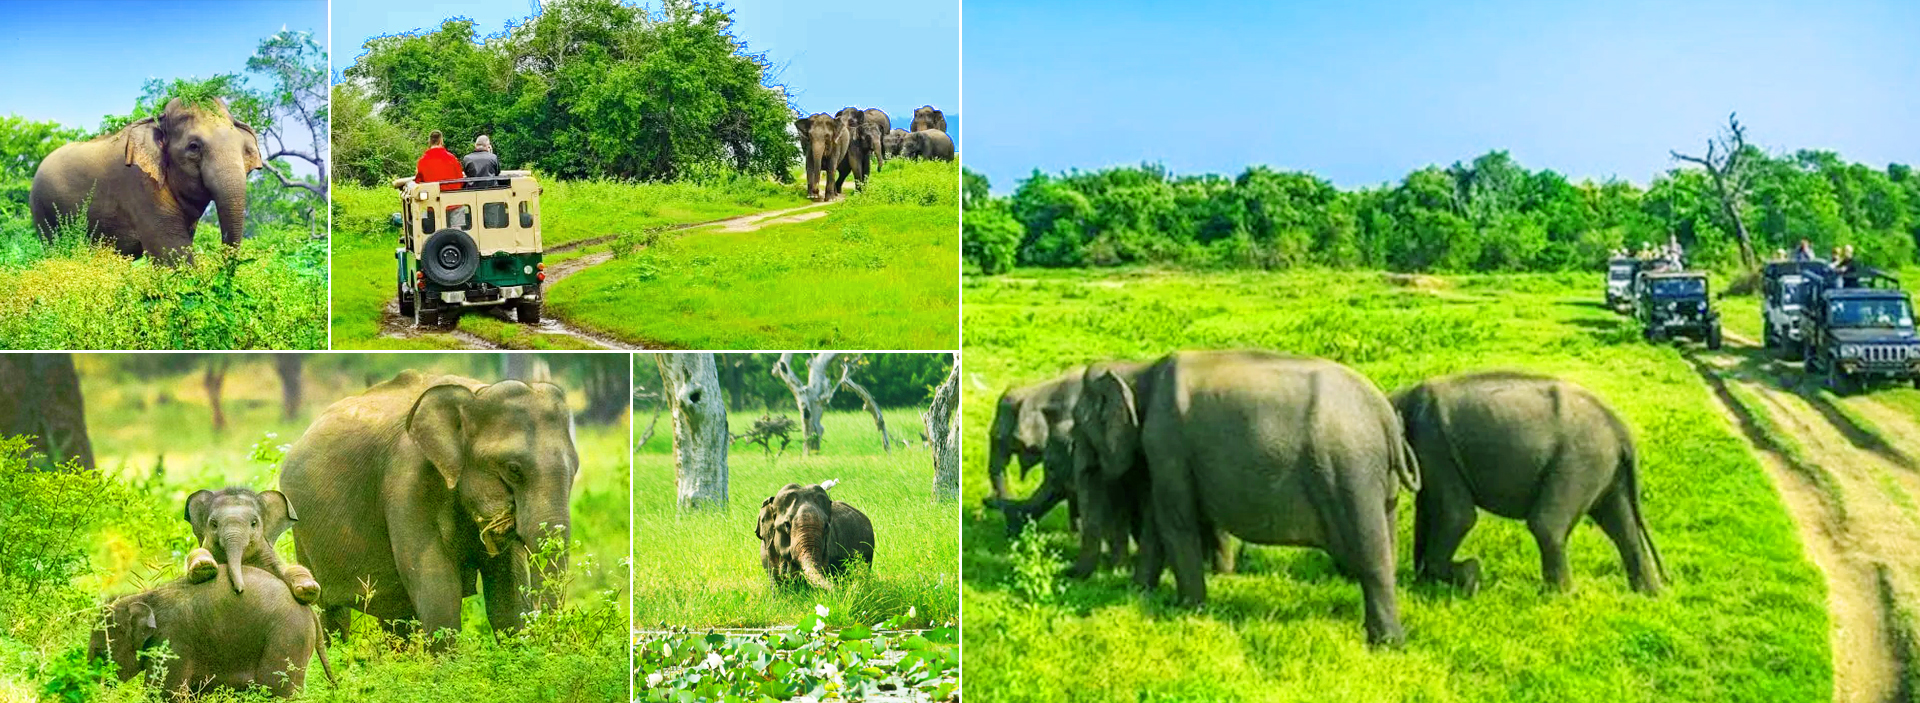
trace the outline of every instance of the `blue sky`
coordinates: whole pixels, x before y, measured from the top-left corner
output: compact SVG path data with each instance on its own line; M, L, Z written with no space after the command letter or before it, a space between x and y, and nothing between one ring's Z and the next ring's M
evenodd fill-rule
M1506 148L1528 168L1551 168L1578 179L1616 177L1642 184L1670 167L1669 148L1696 153L1736 109L1752 142L1776 152L1818 147L1873 165L1920 162L1920 2L1897 0L1845 2L1551 2L1496 0L1474 3L1359 0L1337 3L1108 0L1042 3L1014 0L965 0L964 73L969 141L963 163L990 178L996 192L1008 192L1035 168L1050 173L1159 160L1178 173L1238 173L1251 163L1314 172L1346 188L1397 180L1410 170Z
M774 0L739 0L722 3L734 14L733 32L754 53L764 53L774 66L773 83L786 84L797 106L805 112L833 112L845 106L881 107L903 128L914 108L927 103L953 111L959 97L959 0L944 0L913 6L868 1L823 3ZM520 21L533 13L536 4L527 0L476 0L464 2L396 2L392 0L334 0L333 7L335 44L332 59L336 74L356 62L368 37L436 28L448 17L470 17L482 36L502 31L509 20ZM657 1L646 5L657 10Z

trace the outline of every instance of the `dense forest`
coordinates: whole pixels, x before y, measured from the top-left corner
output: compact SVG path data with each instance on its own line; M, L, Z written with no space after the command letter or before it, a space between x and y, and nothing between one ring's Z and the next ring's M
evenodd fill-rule
M1152 263L1224 268L1359 267L1413 272L1548 271L1597 268L1614 249L1679 239L1694 266L1725 267L1739 263L1737 228L1722 204L1712 171L1691 165L1668 170L1645 188L1620 180L1574 182L1553 170L1528 170L1504 151L1493 151L1467 162L1417 169L1396 183L1344 191L1314 174L1252 166L1237 176L1177 175L1156 163L1050 175L1036 171L1008 197L994 197L984 176L968 172L964 184L964 255L971 265L990 275L1016 266L1067 267ZM1893 164L1882 170L1846 161L1833 152L1806 150L1778 156L1741 142L1733 175L1736 209L1760 257L1809 239L1819 252L1851 243L1862 261L1889 267L1913 263L1920 234L1920 180L1907 165Z
M444 132L449 149L464 149L477 135L488 134L505 168L532 168L563 178L610 177L624 179L666 180L734 173L767 174L785 180L799 150L788 133L792 115L784 90L763 84L771 67L763 55L750 54L730 32L731 14L715 3L668 3L657 12L617 0L557 0L543 4L540 13L501 33L477 39L472 21L452 18L433 31L373 38L333 91L333 132L341 179L372 187L411 172L431 130Z

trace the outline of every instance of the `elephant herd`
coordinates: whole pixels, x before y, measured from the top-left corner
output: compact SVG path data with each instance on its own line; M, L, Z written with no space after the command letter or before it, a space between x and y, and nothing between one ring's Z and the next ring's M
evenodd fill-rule
M328 407L288 451L277 491L236 488L196 491L183 510L197 540L181 579L111 601L90 642L90 657L112 662L123 682L144 673L176 695L259 686L282 698L299 692L316 649L324 668L326 634L346 639L353 609L374 617L387 632L404 638L419 630L437 652L461 629L461 598L482 592L488 620L497 632L519 629L527 613L549 609L559 596L546 580L567 569L568 500L579 463L573 437L571 412L561 388L550 383L512 380L489 384L465 378L407 372ZM291 528L298 564L281 563L272 545ZM147 655L164 642L175 656L165 663Z
M1083 579L1100 566L1127 564L1129 543L1138 544L1131 566L1134 583L1151 592L1170 566L1183 601L1204 603L1208 562L1221 573L1233 571L1232 537L1256 544L1317 547L1326 551L1342 573L1360 583L1369 643L1402 643L1395 592L1395 506L1402 487L1415 493L1414 564L1417 579L1448 582L1471 594L1479 585L1478 561L1452 561L1478 510L1525 521L1539 548L1546 585L1559 591L1569 587L1566 540L1582 515L1591 516L1617 546L1632 586L1647 595L1659 592L1664 571L1640 511L1637 458L1630 433L1619 417L1591 392L1563 379L1513 372L1486 372L1434 378L1387 396L1357 372L1331 361L1256 351L1182 351L1151 361L1105 361L1079 367L1047 382L1008 390L1000 397L990 434L988 507L1003 510L1010 537L1064 500L1079 523L1080 550L1068 575ZM1046 478L1032 496L1018 502L1008 497L1004 471L1016 460L1023 472L1043 464Z
M950 161L954 158L954 148L943 111L928 105L915 109L910 131L893 128L889 116L880 109L847 107L832 115L817 113L797 119L795 125L805 163L809 198L824 201L838 197L846 179L851 174L859 185L865 185L870 168L879 172L887 158L914 158Z

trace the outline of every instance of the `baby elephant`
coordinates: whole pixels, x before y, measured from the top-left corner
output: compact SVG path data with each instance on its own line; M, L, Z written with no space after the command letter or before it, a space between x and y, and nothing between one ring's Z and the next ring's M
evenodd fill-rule
M296 564L282 564L273 547L274 543L298 518L285 495L273 490L257 493L245 488L231 487L217 491L200 490L188 497L184 517L191 525L199 546L187 554L186 577L196 584L215 578L217 566L223 562L236 594L245 590L244 565L264 570L285 583L299 604L311 604L319 598L319 586L309 570Z
M1417 577L1451 582L1472 593L1478 587L1479 561L1452 562L1453 555L1477 518L1476 506L1503 517L1525 519L1539 546L1545 583L1557 591L1570 587L1566 546L1571 531L1582 515L1590 515L1618 547L1632 587L1650 595L1660 591L1664 568L1639 508L1636 452L1628 428L1599 398L1578 385L1553 378L1514 372L1488 372L1431 379L1397 394L1394 400L1423 473L1417 496L1413 552Z
M105 618L92 634L89 646L89 659L111 661L121 682L150 671L149 683L157 683L157 671L164 668L164 689L179 698L221 689L243 690L253 686L263 687L277 697L291 697L299 692L320 637L317 617L311 609L295 602L286 586L268 572L249 566L241 567L255 587L239 593L216 581L195 583L183 577L142 593L117 598L108 606ZM168 644L175 658L163 662L149 660L143 652L164 643ZM228 568L220 564L215 571L224 572ZM329 666L322 652L322 667Z
M830 590L834 587L830 577L843 573L857 559L871 565L874 551L874 534L871 522L863 513L848 504L830 499L826 491L838 482L832 480L815 485L788 484L763 502L755 535L762 540L762 564L775 586L786 586L802 579L816 587Z

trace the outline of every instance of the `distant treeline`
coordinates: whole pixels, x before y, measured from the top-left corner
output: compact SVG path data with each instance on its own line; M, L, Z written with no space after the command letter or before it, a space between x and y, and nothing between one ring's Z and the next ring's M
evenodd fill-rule
M504 33L477 40L471 20L450 19L433 31L367 40L364 53L333 88L333 130L339 177L365 186L382 185L392 177L412 174L430 131L443 131L449 149L464 154L478 135L488 134L505 169L532 168L564 178L608 177L624 179L666 180L713 174L752 173L786 179L799 147L788 133L792 119L786 94L764 83L770 67L763 55L750 54L730 32L731 16L717 4L669 2L658 13L617 0L555 0Z
M965 174L964 249L968 262L989 274L1017 266L1068 267L1150 263L1226 268L1353 267L1432 272L1549 271L1598 268L1612 250L1677 237L1693 266L1722 267L1739 263L1738 243L1706 170L1680 167L1659 176L1645 189L1621 180L1573 182L1551 170L1529 171L1503 151L1493 151L1464 164L1415 170L1397 184L1343 191L1316 175L1253 166L1234 178L1211 174L1177 176L1154 164L1050 175L1036 171L1009 197L991 197L985 177ZM1920 180L1907 165L1893 164L1882 170L1845 161L1832 152L1806 150L1774 157L1747 146L1742 166L1747 191L1740 212L1761 258L1806 238L1820 251L1851 243L1862 260L1884 266L1912 263L1920 233Z

